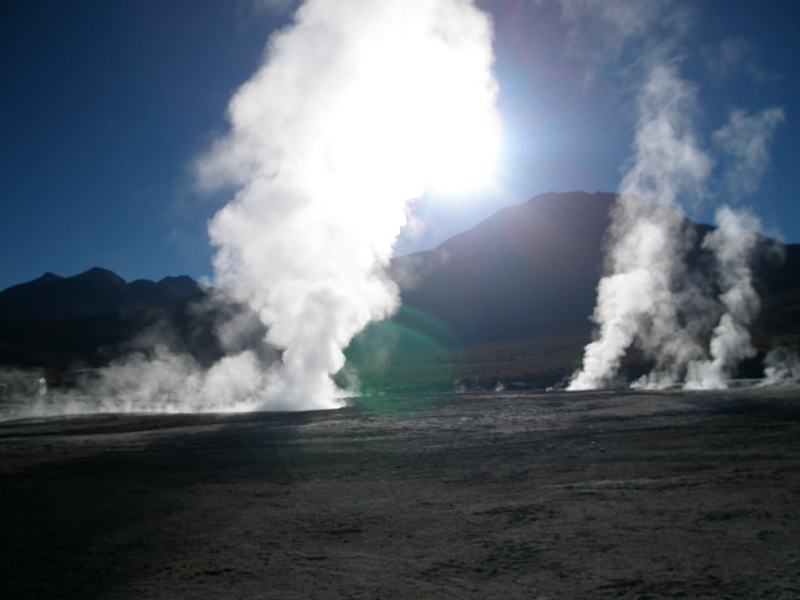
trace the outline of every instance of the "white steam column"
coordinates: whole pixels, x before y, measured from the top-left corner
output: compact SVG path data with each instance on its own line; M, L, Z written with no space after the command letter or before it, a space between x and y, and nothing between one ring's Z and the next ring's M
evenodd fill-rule
M690 198L697 203L709 196L708 188L715 162L703 145L693 119L698 112L697 87L681 77L678 65L657 55L637 96L638 117L632 155L620 186L621 194L614 209L606 247L606 273L599 282L596 306L592 318L597 326L595 339L585 347L582 367L571 379L568 390L596 389L614 385L626 350L635 346L654 364L652 370L631 385L638 388L663 389L680 384L687 388L717 389L726 387L741 360L755 356L748 329L758 314L760 301L753 285L751 263L756 253L760 222L746 209L720 205L715 213L720 228L705 237L702 244L715 258L713 282L720 290L719 298L712 295L713 286L705 285L687 272L687 255L696 242L686 229L681 203ZM766 147L777 125L784 119L782 110L773 108L751 117L739 109L731 112L730 121L711 135L721 151L732 157L734 167L725 174L732 195L755 190L770 158ZM634 197L654 201L653 206Z
M461 187L478 183L488 175L500 138L493 106L497 85L492 74L492 27L488 17L467 0L309 0L298 9L293 25L273 35L262 67L236 92L229 105L230 130L198 164L199 181L206 187L235 184L239 191L208 226L212 244L219 248L214 260L215 284L237 290L269 329L266 341L284 351L281 365L266 374L255 393L264 408L307 409L339 406L341 393L330 379L344 364L343 347L372 320L386 318L398 307L398 291L382 272L405 220L408 201L422 194L425 186ZM253 355L229 358L249 369Z

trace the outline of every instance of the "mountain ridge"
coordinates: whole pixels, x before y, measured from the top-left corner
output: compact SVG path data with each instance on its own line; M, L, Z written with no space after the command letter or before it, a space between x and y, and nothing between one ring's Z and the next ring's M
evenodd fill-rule
M550 192L501 210L469 230L453 236L433 249L393 258L387 270L400 289L402 307L391 320L372 325L350 345L371 352L370 329L405 331L438 347L490 345L531 338L562 339L571 354L579 355L583 346L571 347L590 336L597 284L604 269L603 246L616 193ZM246 316L247 307L222 300L187 276L167 277L158 282L140 279L129 283L109 270L97 268L67 279L49 272L37 279L0 292L0 364L64 371L77 365L100 366L126 353L143 332L157 332L174 352L188 352L199 364L208 365L226 352L214 334L221 323L237 314ZM765 253L755 266L764 309L752 331L760 351L777 343L795 348L800 340L800 244L785 245L763 237L763 244L776 244L785 254L781 266L774 261L775 253ZM52 292L82 283L92 283L88 288L107 292L105 301L68 302L37 320L3 320L1 301L16 289L63 302L71 296ZM713 267L701 239L716 228L686 219L685 226L696 240L687 258L698 273L706 273ZM248 326L250 347L258 347L266 332L253 313ZM549 343L535 352L555 352L556 345ZM169 298L157 302L155 290ZM70 318L55 319L54 314L72 314ZM390 340L377 334L372 340ZM569 368L562 359L557 368Z
M389 272L400 288L403 307L395 318L401 324L415 328L420 322L409 316L411 309L447 326L462 344L475 344L584 329L592 326L590 318L594 310L597 286L604 269L604 251L611 210L619 195L605 192L550 192L533 197L524 203L504 208L471 229L449 238L434 249L396 257L391 262ZM762 249L753 265L756 283L763 297L781 294L800 286L800 244L786 245L762 236L760 242ZM713 281L714 262L710 252L702 247L702 241L715 227L693 222L681 212L684 232L694 243L685 256L691 273ZM681 210L676 207L664 207L636 199L647 210ZM776 253L766 250L775 247L785 256L781 265L774 260Z
M163 302L203 292L201 285L188 276L165 277L157 282L141 279L128 282L112 271L98 267L94 267L84 272L70 277L62 277L48 271L40 278L12 286L0 292L0 321L81 319L137 310Z

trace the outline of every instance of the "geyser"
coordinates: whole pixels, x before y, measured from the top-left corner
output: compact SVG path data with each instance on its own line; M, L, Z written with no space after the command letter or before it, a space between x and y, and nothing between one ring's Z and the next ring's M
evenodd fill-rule
M718 229L706 235L701 246L714 257L713 281L699 281L687 272L686 258L695 241L685 224L680 197L702 200L714 164L707 153L701 150L690 116L694 112L695 92L674 67L655 65L639 95L640 116L634 146L636 151L621 185L622 193L614 209L606 246L606 275L600 280L593 320L598 326L596 339L585 347L582 367L571 379L568 390L600 389L614 382L624 354L633 345L656 364L652 371L632 384L637 388L660 389L679 384L688 389L714 389L726 387L739 362L756 354L748 329L758 314L761 303L753 285L751 264L758 251L759 219L744 208L734 209L724 203L716 209ZM740 135L736 145L759 145L762 156L775 124L771 122ZM657 201L654 206L635 198L632 194ZM731 120L742 117L734 110Z
M308 0L296 12L294 24L272 36L263 65L232 97L228 112L231 128L198 163L199 182L208 189L231 184L239 189L232 201L216 214L209 227L212 244L219 248L214 258L215 284L229 289L252 307L269 330L265 342L282 350L282 362L267 372L252 393L264 408L312 409L339 406L341 393L330 379L344 364L343 349L369 321L389 317L398 306L398 290L383 272L406 217L407 202L421 195L427 184L444 186L488 170L498 138L493 106L497 88L492 73L492 30L490 20L468 0Z
M387 318L399 305L398 289L384 272L405 219L408 204L429 186L448 189L479 184L488 178L499 139L490 19L469 0L307 0L297 10L292 24L270 37L262 66L233 95L227 111L231 129L195 162L200 188L236 190L233 198L209 223L210 242L219 249L214 257L215 283L220 289L209 301L219 343L227 355L206 368L191 356L171 349L168 330L157 323L131 344L128 356L96 372L73 391L56 390L4 413L7 418L97 412L191 412L265 410L304 410L342 406L345 393L330 378L344 366L343 348L372 320ZM267 328L266 338L254 343L252 332ZM252 311L234 309L244 302Z
M769 161L768 145L778 124L784 119L783 110L773 107L751 116L738 107L730 111L728 122L712 133L706 145L695 121L700 113L697 86L682 76L680 39L692 28L692 17L677 4L668 1L653 5L653 12L637 10L637 3L623 1L614 6L630 9L601 11L603 18L627 33L618 40L618 51L608 58L618 60L626 43L647 40L626 73L627 84L635 91L636 122L632 156L623 166L623 177L606 242L606 272L598 285L596 306L592 319L597 324L596 339L585 347L582 368L570 379L569 390L595 389L613 384L626 351L634 346L655 363L654 369L632 385L644 388L664 388L678 384L688 388L724 388L740 360L756 355L747 330L759 311L759 299L753 286L751 269L760 223L746 208L733 209L726 201L717 208L716 217L719 229L705 237L702 247L712 254L715 265L713 281L698 281L687 273L686 258L696 241L684 226L683 206L695 207L724 193L726 200L738 200L756 190ZM598 2L570 3L563 0L566 16L576 22L605 4ZM663 33L655 26L659 21L670 24ZM670 18L653 19L661 11ZM634 197L656 203L651 205Z

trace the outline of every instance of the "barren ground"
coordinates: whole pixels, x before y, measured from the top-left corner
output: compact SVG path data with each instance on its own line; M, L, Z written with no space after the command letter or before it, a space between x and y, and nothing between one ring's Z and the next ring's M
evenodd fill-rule
M725 392L479 393L362 400L353 408L315 413L222 415L103 415L1 423L0 431L0 598L221 598L372 598L589 598L685 598L800 599L800 390L742 388Z

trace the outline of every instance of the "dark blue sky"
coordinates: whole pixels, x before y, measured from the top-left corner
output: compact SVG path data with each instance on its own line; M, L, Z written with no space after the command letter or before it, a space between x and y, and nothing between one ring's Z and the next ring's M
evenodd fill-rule
M186 274L197 278L211 273L206 222L228 198L202 196L193 191L191 168L194 161L226 127L224 112L231 94L257 68L269 33L289 19L250 0L8 1L0 7L1 90L0 95L0 253L0 289L41 276L47 270L66 277L98 265L113 270L128 280ZM499 191L457 201L427 196L416 203L416 214L425 226L418 238L401 240L400 250L428 249L505 206L551 190L615 191L621 180L620 168L631 154L635 123L636 53L663 34L655 30L613 54L613 33L600 23L565 21L555 0L486 0L495 20L499 107L505 130L505 145L498 173ZM800 152L794 141L800 134L800 99L797 62L800 51L798 11L781 2L692 2L692 28L673 49L682 75L698 89L695 123L702 146L725 123L732 108L754 114L775 106L786 114L768 146L771 159L756 191L730 200L754 207L769 232L780 231L787 242L800 242ZM711 185L711 199L698 204L689 216L709 223L713 217L713 206L725 198L722 185Z

